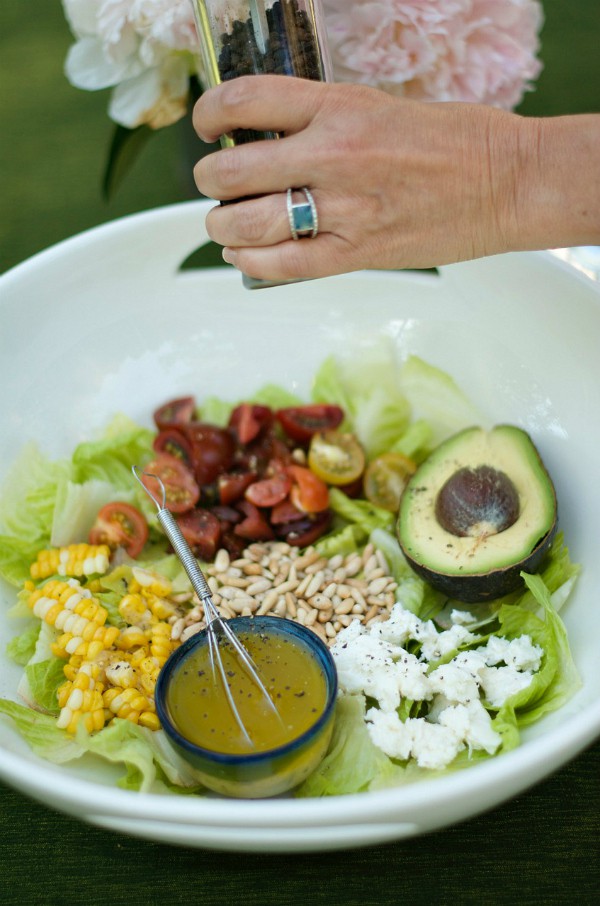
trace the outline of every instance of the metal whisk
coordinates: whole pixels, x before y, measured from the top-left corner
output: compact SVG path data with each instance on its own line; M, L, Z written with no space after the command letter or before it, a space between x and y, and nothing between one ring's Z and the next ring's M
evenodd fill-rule
M172 545L175 553L182 564L195 592L203 605L207 627L207 638L212 671L215 682L218 670L230 708L239 727L249 745L254 746L241 717L228 683L226 674L221 656L216 628L224 635L238 657L241 664L262 694L271 711L281 720L279 713L259 675L255 665L248 652L226 621L220 615L212 599L212 593L195 557L172 514L166 507L166 494L163 482L157 475L140 470L135 464L132 469L134 475L156 506L158 521ZM157 498L142 480L143 476L155 479L161 489L161 500Z

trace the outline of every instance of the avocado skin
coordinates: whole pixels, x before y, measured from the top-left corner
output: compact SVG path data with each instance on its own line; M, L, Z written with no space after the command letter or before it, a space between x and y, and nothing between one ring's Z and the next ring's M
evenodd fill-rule
M538 451L530 437L522 430L510 425L500 425L490 431L513 431L526 438L530 445L531 451L547 480L547 489L553 502L553 518L551 523L544 526L545 531L530 552L511 563L479 572L469 572L462 574L458 571L450 572L430 567L422 560L416 560L408 550L413 546L402 536L401 525L402 501L396 529L397 537L406 560L415 573L436 589L452 599L466 603L482 603L502 597L524 587L521 572L533 573L538 570L555 536L558 526L558 519L555 488ZM409 499L410 487L419 485L421 472L442 448L460 438L480 429L471 428L460 432L441 444L419 468L407 486L403 496Z
M482 574L476 574L461 576L445 574L433 571L415 561L403 551L407 562L416 574L449 598L466 603L483 603L501 597L524 587L524 582L520 572L533 573L537 571L550 547L556 533L558 525L556 519L553 527L539 543L529 556L512 566Z

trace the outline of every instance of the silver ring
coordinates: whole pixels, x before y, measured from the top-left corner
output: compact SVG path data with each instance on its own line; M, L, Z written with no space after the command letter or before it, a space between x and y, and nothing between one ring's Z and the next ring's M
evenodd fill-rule
M288 217L291 233L294 240L308 236L311 238L316 238L318 231L318 214L315 202L311 192L305 187L297 189L304 194L306 201L299 203L293 203L292 197L294 189L288 187L287 194L287 207Z

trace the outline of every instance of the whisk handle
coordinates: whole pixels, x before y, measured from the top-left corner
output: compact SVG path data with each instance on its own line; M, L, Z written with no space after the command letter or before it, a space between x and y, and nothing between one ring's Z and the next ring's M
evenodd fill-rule
M211 591L198 563L182 533L175 519L169 510L165 508L160 508L157 513L158 520L165 533L172 545L177 556L180 560L198 597L204 601L211 598Z

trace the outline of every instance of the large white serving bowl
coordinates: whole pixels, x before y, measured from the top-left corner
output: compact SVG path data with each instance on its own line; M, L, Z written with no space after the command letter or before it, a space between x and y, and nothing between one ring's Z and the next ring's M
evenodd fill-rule
M436 829L476 814L510 798L558 768L600 734L600 559L598 552L600 501L600 292L593 282L547 253L514 254L443 268L438 275L391 272L362 273L253 292L243 289L239 273L227 268L179 272L181 262L208 239L203 222L210 203L192 202L133 216L84 233L36 256L0 278L0 480L27 440L34 440L51 456L65 455L120 410L147 425L158 401L190 393L238 399L270 380L304 394L317 367L329 352L348 349L359 338L382 332L392 338L402 357L414 352L451 373L490 422L512 422L527 429L538 444L558 489L560 519L573 555L585 568L564 616L583 687L567 705L526 732L519 749L457 774L381 792L315 800L238 801L132 793L114 787L115 772L91 760L57 768L34 757L7 719L0 719L0 778L48 805L98 825L160 841L235 850L278 851L322 850L397 839ZM7 659L1 645L0 696L15 698L20 669ZM6 640L14 632L6 616L15 589L0 588L0 638Z

